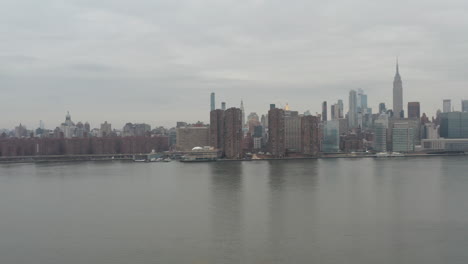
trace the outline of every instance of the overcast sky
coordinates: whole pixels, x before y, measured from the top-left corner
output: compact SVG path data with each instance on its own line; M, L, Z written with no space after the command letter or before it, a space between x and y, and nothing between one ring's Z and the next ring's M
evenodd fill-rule
M451 98L455 108L460 109L460 100L468 96L468 2L464 0L377 1L373 0L324 1L304 0L97 0L0 0L0 128L12 128L20 122L31 128L38 126L39 120L43 120L49 129L60 125L69 109L73 121L89 121L94 128L106 120L121 129L125 122L146 122L153 126L174 126L176 121L209 121L210 92L216 92L216 105L225 100L228 106L238 106L243 98L247 116L250 112L265 113L272 102L282 106L288 102L292 110L318 112L324 99L330 104L342 98L348 108L348 90L362 88L368 95L370 107L376 110L381 101L392 107L392 84L395 71L395 59L398 55L403 82L405 111L407 101L421 101L422 112L433 115L438 108L442 108L442 99Z

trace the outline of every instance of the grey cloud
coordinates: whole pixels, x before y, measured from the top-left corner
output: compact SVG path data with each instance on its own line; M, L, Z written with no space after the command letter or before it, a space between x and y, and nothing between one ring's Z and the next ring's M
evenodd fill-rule
M117 127L127 121L140 120L155 124L171 125L178 120L208 120L209 92L214 91L217 95L217 104L226 100L230 106L238 105L242 96L247 112L265 113L270 102L288 102L294 109L319 111L321 102L343 99L346 104L349 89L363 88L369 94L369 102L374 109L381 101L391 105L391 94L395 57L399 55L404 86L404 101L421 100L423 113L435 114L442 97L457 99L466 96L468 55L466 51L468 20L464 13L468 6L465 1L440 1L430 0L385 2L368 0L349 1L211 0L143 0L139 1L109 0L24 1L4 0L0 12L0 90L2 94L0 112L11 112L16 117L0 119L0 127L10 127L19 122L35 125L40 118L51 124L62 122L64 111L71 110L73 115L96 124L104 120L113 121Z

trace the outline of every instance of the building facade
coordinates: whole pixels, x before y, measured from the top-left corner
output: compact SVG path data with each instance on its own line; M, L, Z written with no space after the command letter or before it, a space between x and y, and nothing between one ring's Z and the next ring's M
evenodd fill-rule
M285 125L284 110L276 108L272 104L268 113L268 150L274 157L281 158L285 156Z
M440 136L443 138L468 138L468 112L450 112L448 113L442 113L440 116Z
M420 117L420 103L418 102L408 102L408 118L413 119L419 119Z
M308 115L310 116L305 116L301 118L301 133L302 141L301 143L302 153L308 155L317 155L320 150L320 126L319 128L320 121L317 116Z
M415 148L414 139L414 134L413 128L410 127L408 123L395 123L393 128L392 131L392 148L394 152L413 152Z
M301 118L297 111L284 111L285 116L284 118L285 140L285 147L287 151L294 152L301 152Z
M187 126L189 127L180 127L176 128L176 149L180 151L191 151L195 147L203 147L209 145L209 127L193 127Z
M337 120L331 120L324 123L323 135L322 148L322 152L329 152L327 153L339 152L340 148L340 138L339 125L339 121Z
M242 121L242 116L243 112L241 109L232 107L225 111L224 131L225 135L224 142L224 153L226 158L231 159L241 159L243 156L242 145L243 135L242 126L243 128Z
M210 112L210 146L211 146L216 149L221 150L224 155L224 144L225 132L224 127L225 111L220 109L218 109Z

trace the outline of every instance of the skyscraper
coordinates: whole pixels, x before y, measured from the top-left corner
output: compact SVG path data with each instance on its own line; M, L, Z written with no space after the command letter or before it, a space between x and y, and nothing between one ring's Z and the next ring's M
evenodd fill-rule
M341 100L338 100L339 109L338 118L343 118L344 110L343 100L339 99Z
M301 123L302 153L309 155L314 155L318 154L320 148L319 143L320 145L319 134L319 127L320 119L315 116L309 115L301 117Z
M226 103L224 102L221 103L221 108L222 110L226 110Z
M468 112L468 100L462 100L461 104L462 106L462 112Z
M420 103L418 102L408 102L408 118L420 118Z
M268 132L268 144L269 152L275 157L280 158L285 156L285 127L284 114L284 110L276 108L268 110L268 123L269 127Z
M210 97L211 101L211 106L210 111L216 110L215 109L215 94L213 91L211 94L211 99Z
M322 121L327 121L328 117L327 119L327 103L325 100L322 104Z
M220 150L224 153L224 136L225 138L224 129L224 119L225 111L220 109L218 109L210 112L210 146Z
M232 107L226 110L224 114L225 119L224 124L224 131L225 135L224 142L224 147L225 157L229 159L238 159L242 158L242 142L243 136L241 120L242 120L242 113L241 109Z
M357 94L355 90L351 90L349 94L349 104L348 119L348 123L349 129L356 128L358 125L358 119L357 115L358 111L357 106Z
M403 90L401 77L399 73L399 66L398 61L397 59L396 68L396 73L394 78L393 87L393 109L394 115L396 118L400 118L403 110Z
M297 111L284 111L285 116L284 119L285 148L291 152L301 152L301 118Z
M443 102L443 113L447 113L451 112L451 100L449 99L444 99Z

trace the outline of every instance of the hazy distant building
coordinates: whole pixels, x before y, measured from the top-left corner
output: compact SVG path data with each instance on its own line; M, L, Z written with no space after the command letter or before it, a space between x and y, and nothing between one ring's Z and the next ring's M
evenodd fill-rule
M397 60L396 69L396 73L394 78L393 87L393 108L394 116L398 118L402 118L403 104L403 91L402 80L399 71L399 65Z
M285 146L286 150L293 152L301 152L301 118L297 111L284 111L285 117L284 116Z
M344 118L344 109L343 100L339 99L341 100L338 100L339 111L338 118Z
M426 123L423 125L423 129L422 138L425 139L438 139L439 137L439 127L434 123Z
M210 98L210 109L211 111L215 110L215 94L216 93L212 92Z
M442 113L440 116L440 137L445 138L468 138L468 112L450 112L448 113Z
M451 112L452 108L451 110L451 100L449 99L444 99L443 102L443 113L446 113Z
M122 135L123 137L136 136L147 136L151 131L151 126L147 124L143 123L136 124L130 123L126 123L122 130ZM184 122L178 122L178 127L183 127Z
M322 121L326 121L328 120L327 109L327 103L325 100L322 104Z
M241 159L243 154L242 149L243 132L242 131L242 115L243 111L238 108L230 108L225 111L224 116L225 120L224 123L225 124L224 129L225 136L224 141L224 147L225 157L229 159Z
M84 132L89 133L91 129L90 126L91 125L87 122L85 122L84 127Z
M349 129L356 128L358 127L358 119L357 98L357 94L355 90L351 90L349 94L349 102L348 121L348 125Z
M412 128L407 124L409 123L395 123L392 130L392 148L394 152L413 152L415 147L414 140L414 133L413 128Z
M301 131L302 143L301 145L302 149L302 153L308 155L317 155L320 150L320 133L319 129L320 119L316 116L308 115L310 116L305 116L301 118Z
M324 124L323 134L322 149L323 152L339 152L340 146L340 138L339 125L339 121L337 120L329 120L331 121L326 121Z
M14 131L15 137L19 138L28 137L28 132L26 126L23 126L21 123L19 126L15 127L15 133Z
M408 118L413 118L411 119L418 118L419 120L420 116L420 103L418 102L408 102Z
M271 104L268 113L268 148L270 153L275 157L280 158L285 156L285 125L284 110L276 108L274 104Z
M245 125L245 112L244 107L243 100L241 100L240 111L241 109L241 117L242 127L246 126Z
M462 108L462 112L468 112L468 100L462 100L461 102Z
M180 127L176 128L176 149L180 151L189 151L196 147L203 147L209 145L209 127L196 127L188 126L186 127Z
M387 111L385 103L380 103L379 106L379 114L384 113Z
M226 110L226 103L224 102L221 103L221 108L222 110Z
M83 138L85 135L85 130L84 126L82 122L78 122L76 125L75 134L75 136L79 138Z
M66 119L64 123L62 123L60 128L65 138L71 138L75 136L75 125L72 121L71 119L71 115L67 111Z
M111 125L109 122L108 124L106 120L105 123L101 124L100 131L100 137L105 137L110 136L112 132Z

